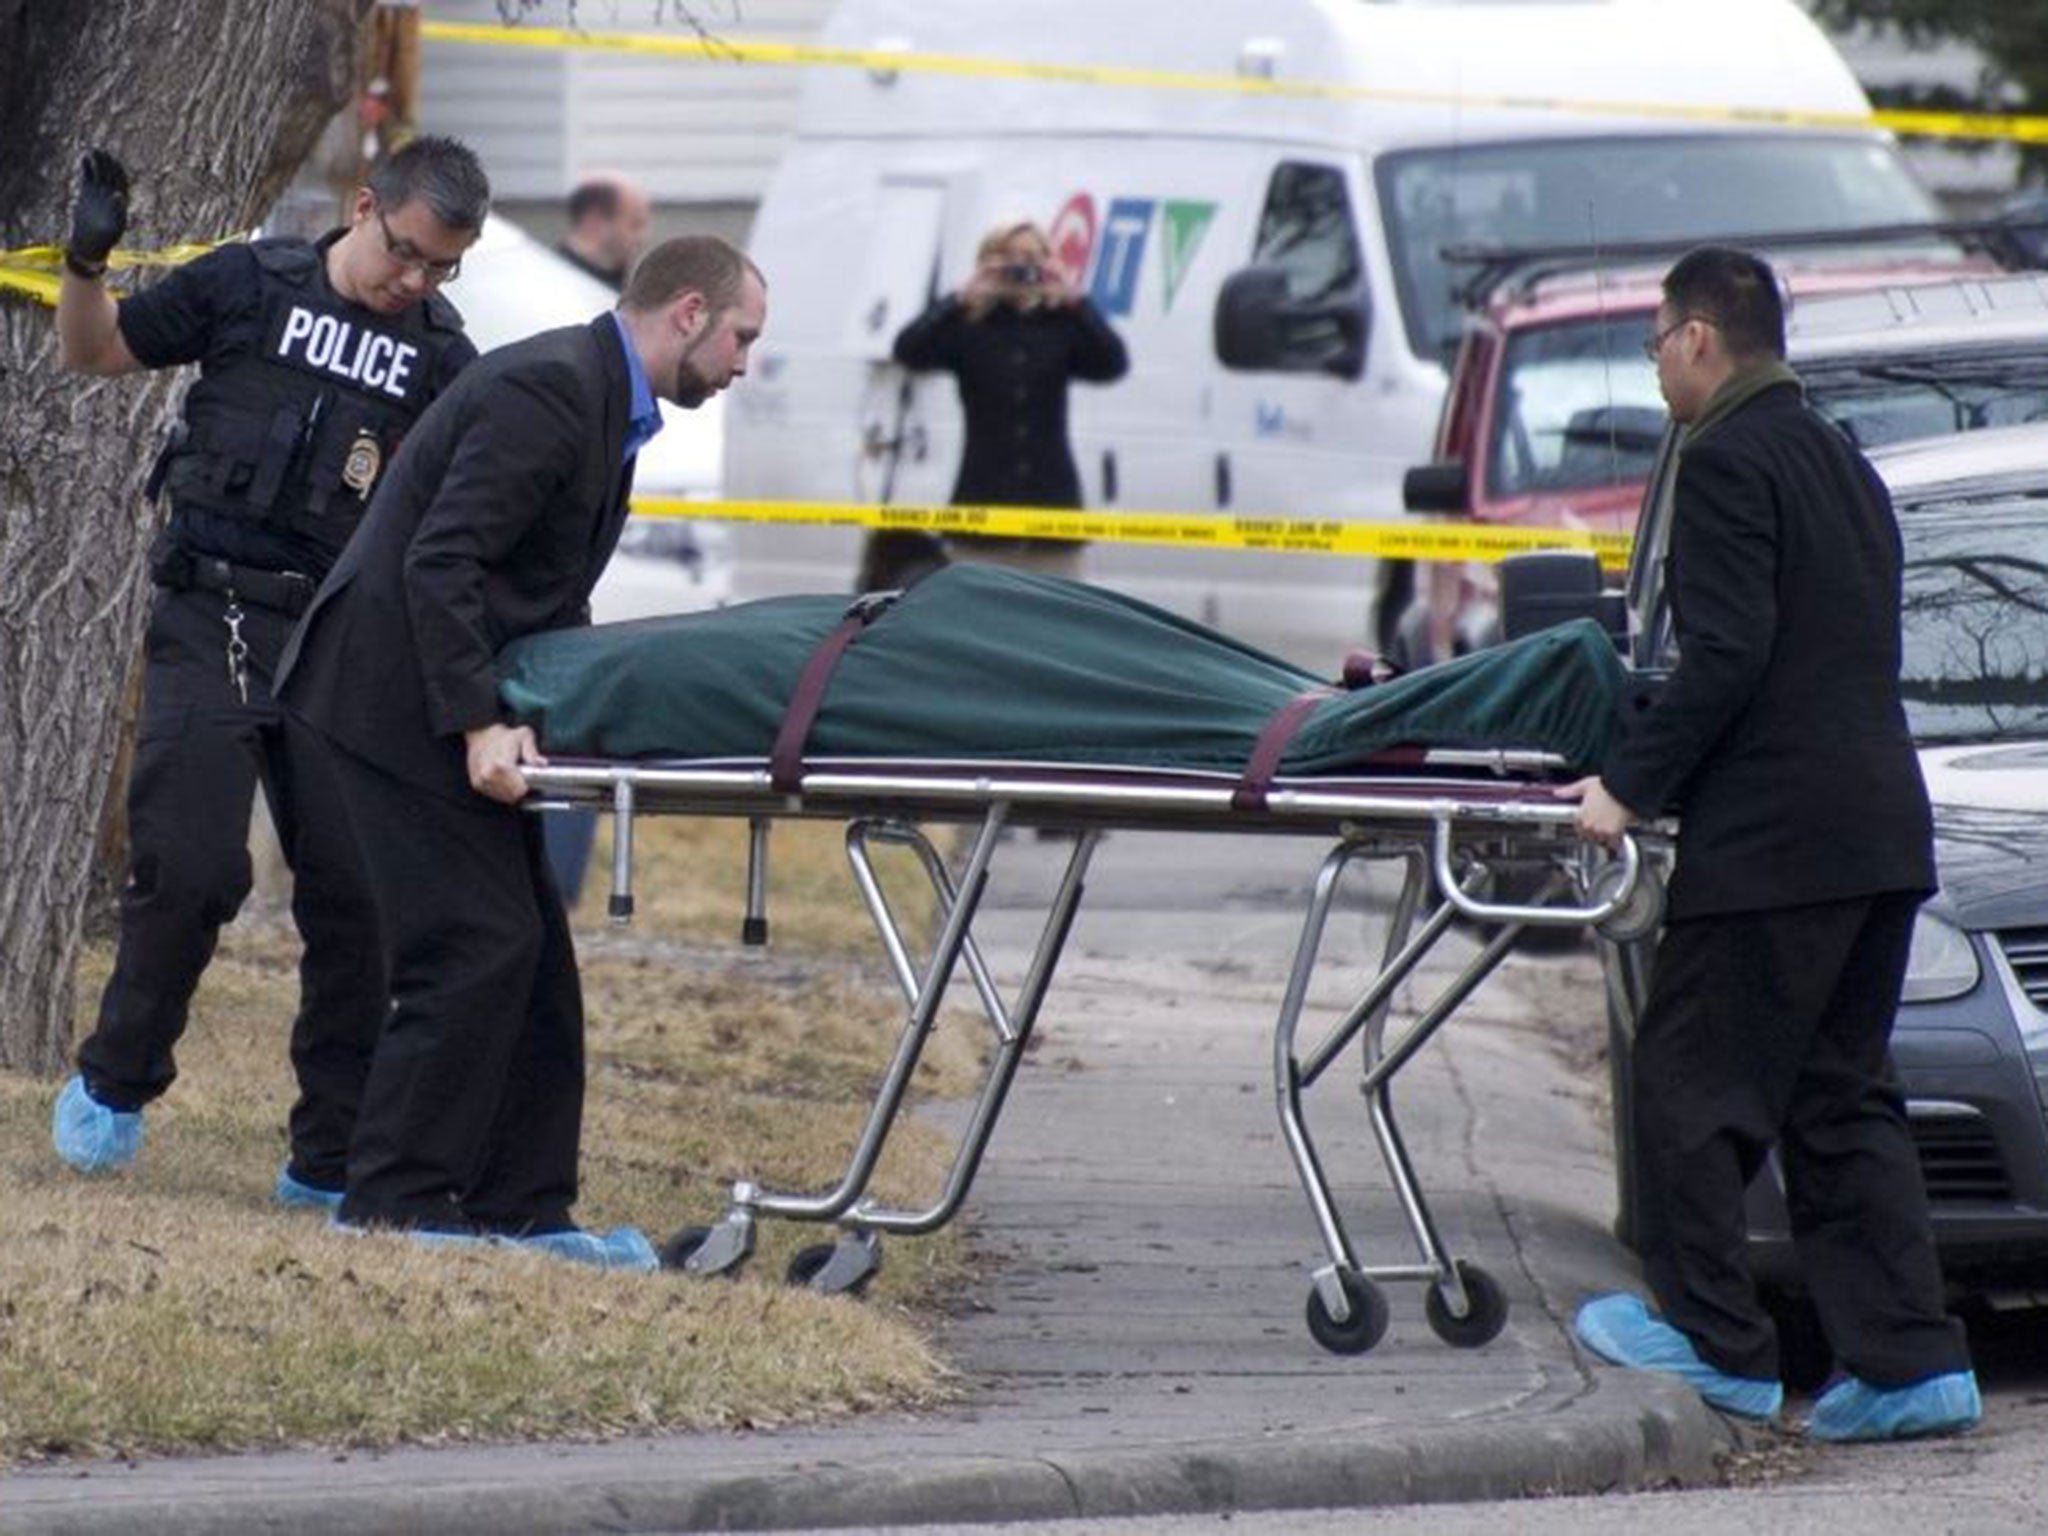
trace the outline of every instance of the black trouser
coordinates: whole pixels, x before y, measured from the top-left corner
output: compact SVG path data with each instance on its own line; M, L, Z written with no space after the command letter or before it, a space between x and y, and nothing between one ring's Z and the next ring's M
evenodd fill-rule
M1658 1305L1711 1365L1740 1377L1771 1380L1779 1374L1775 1333L1756 1296L1745 1254L1744 1192L1776 1142L1781 1152L1797 1259L1828 1338L1842 1366L1875 1387L1901 1386L1969 1365L1961 1328L1945 1314L1921 1171L1889 1064L1888 1039L1903 980L1917 896L1892 894L1841 902L1672 922L1662 938L1634 1053L1635 1132L1640 1158L1639 1250Z
M291 1165L296 1177L324 1187L340 1187L365 1073L388 1004L374 906L334 788L327 753L318 738L285 718L270 696L271 671L294 621L285 614L244 602L241 635L248 645L246 702L229 680L224 598L215 592L158 590L149 624L142 708L128 797L130 874L120 902L120 944L95 1028L77 1058L93 1097L117 1109L137 1109L162 1094L176 1077L172 1051L186 1028L191 999L216 946L219 928L235 915L253 883L247 831L259 780L294 879L292 911L304 943L299 1010L290 1037L300 1094L290 1114Z
M504 1233L544 1232L568 1227L575 1198L583 1089L583 1018L580 985L568 924L548 866L538 817L476 795L462 802L418 787L336 747L335 774L364 853L388 946L392 1010L374 1057L349 1157L345 1222L437 1228L465 1222Z

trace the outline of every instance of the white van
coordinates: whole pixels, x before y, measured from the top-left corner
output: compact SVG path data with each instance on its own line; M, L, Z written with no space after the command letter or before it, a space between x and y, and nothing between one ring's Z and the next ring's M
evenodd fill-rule
M1071 430L1090 506L1397 520L1404 469L1426 457L1462 315L1445 246L1566 244L1912 223L1936 217L1887 135L1851 127L1809 131L1682 114L1686 108L1862 115L1869 105L1840 57L1792 0L1038 0L843 0L822 34L822 46L1344 87L1318 97L883 69L812 69L805 82L795 136L760 206L749 248L769 278L769 326L727 414L727 494L737 498L943 503L957 463L961 427L950 377L907 378L889 359L893 335L935 294L962 282L979 235L1000 219L1035 217L1130 346L1132 372L1116 386L1075 386ZM1095 546L1088 574L1318 665L1366 634L1371 569L1364 560ZM855 532L775 526L735 530L741 591L845 587L855 566Z

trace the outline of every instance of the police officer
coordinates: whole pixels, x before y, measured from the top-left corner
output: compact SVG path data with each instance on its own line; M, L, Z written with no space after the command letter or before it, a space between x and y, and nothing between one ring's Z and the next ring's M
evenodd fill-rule
M101 376L198 362L179 420L150 477L149 495L168 494L170 515L150 554L156 591L147 636L143 705L129 791L130 874L121 899L120 945L95 1026L53 1111L53 1142L64 1161L84 1173L126 1165L140 1151L143 1107L168 1089L190 1002L223 924L234 916L253 882L246 833L259 780L294 876L293 913L305 946L291 1052L300 1094L290 1114L291 1153L274 1190L284 1204L333 1206L345 1183L345 1155L371 1051L389 1003L374 909L317 741L287 726L269 694L273 667L290 629L352 532L405 430L477 353L439 288L454 278L488 211L489 184L473 152L451 139L422 136L395 152L354 195L348 223L314 243L283 239L224 245L118 305L101 280L127 222L128 175L110 154L94 150L83 162L57 311L61 358L68 369Z

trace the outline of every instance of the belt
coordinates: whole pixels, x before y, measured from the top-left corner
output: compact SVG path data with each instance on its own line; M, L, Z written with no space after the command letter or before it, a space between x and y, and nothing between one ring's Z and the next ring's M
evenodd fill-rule
M273 571L236 564L219 558L182 551L160 563L155 575L159 583L174 590L198 589L227 594L296 617L308 607L318 587L311 577L295 571Z

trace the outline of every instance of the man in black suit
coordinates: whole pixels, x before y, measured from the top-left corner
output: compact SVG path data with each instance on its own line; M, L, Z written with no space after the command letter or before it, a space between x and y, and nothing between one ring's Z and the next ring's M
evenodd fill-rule
M348 815L367 863L390 958L392 1010L373 1060L350 1153L340 1222L461 1238L522 1241L560 1255L618 1267L654 1268L652 1247L630 1227L602 1237L573 1227L583 1085L581 992L566 920L546 863L538 819L519 811L526 766L543 762L531 729L505 723L493 658L514 638L588 621L588 599L625 520L634 454L661 427L657 396L692 409L739 377L765 318L765 283L750 261L722 240L687 237L660 245L640 262L616 311L500 349L472 366L410 432L352 541L321 588L279 668L279 698L332 747Z
M1935 885L1930 811L1899 695L1900 541L1885 487L1851 442L1809 407L1784 358L1784 311L1772 269L1750 253L1704 246L1671 268L1648 347L1681 438L1665 576L1680 656L1661 696L1631 727L1597 776L1570 787L1584 835L1612 845L1637 817L1676 809L1681 821L1668 915L1634 1051L1634 1128L1639 1157L1638 1249L1661 1316L1626 1294L1588 1301L1575 1323L1582 1342L1616 1364L1677 1372L1721 1409L1768 1419L1782 1404L1775 1335L1746 1265L1744 1192L1774 1144L1780 1148L1800 1269L1845 1376L1819 1399L1807 1429L1818 1439L1875 1439L1964 1429L1982 1411L1960 1328L1946 1315L1921 1174L1886 1050L1918 906Z

